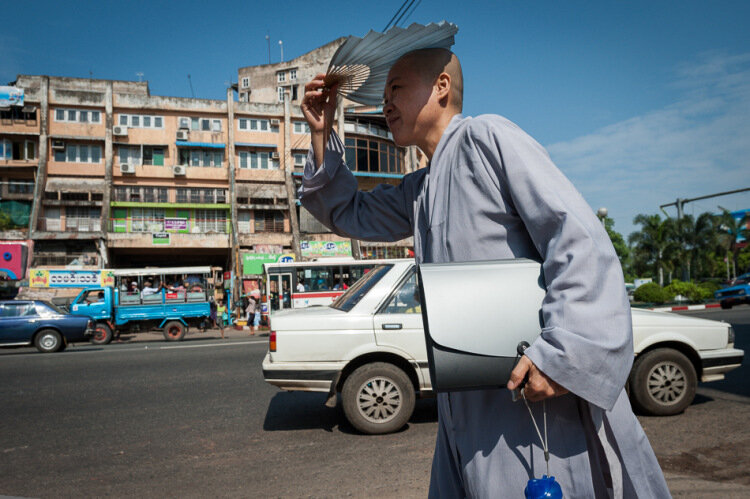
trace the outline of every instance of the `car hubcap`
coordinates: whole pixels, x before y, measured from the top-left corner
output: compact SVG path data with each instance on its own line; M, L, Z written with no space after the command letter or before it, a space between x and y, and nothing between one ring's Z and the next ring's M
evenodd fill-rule
M176 326L173 326L169 328L168 332L169 336L174 338L179 337L180 332L180 328Z
M685 394L687 383L685 373L677 364L670 362L667 362L656 365L649 374L648 381L648 390L651 397L660 404L667 405L672 405L678 402Z
M359 391L358 402L358 409L362 416L369 421L375 423L384 423L390 421L398 414L402 399L402 395L399 389L390 379L377 377L366 381L361 387Z
M50 349L52 348L56 345L57 341L53 336L49 335L45 335L42 339L41 344L42 342L42 346L46 349Z

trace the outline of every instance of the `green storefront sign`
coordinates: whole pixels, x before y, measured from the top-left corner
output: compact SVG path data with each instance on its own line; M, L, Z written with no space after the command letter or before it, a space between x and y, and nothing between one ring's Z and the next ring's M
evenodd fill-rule
M302 257L307 258L343 257L351 257L352 255L350 241L301 241L300 245Z
M263 273L262 265L266 263L275 263L289 261L294 261L294 256L290 254L277 254L255 253L242 253L243 275L259 275Z

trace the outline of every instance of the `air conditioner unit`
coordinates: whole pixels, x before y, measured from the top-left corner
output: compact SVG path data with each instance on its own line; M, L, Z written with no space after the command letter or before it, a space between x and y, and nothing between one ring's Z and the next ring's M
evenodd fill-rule
M117 126L113 126L113 135L118 136L127 136L128 134L128 128L125 126L119 125L115 125Z
M279 159L279 153L274 151L274 152L271 153L271 158L274 159Z
M189 133L188 130L178 130L176 135L176 139L179 140L184 141L188 140Z
M271 119L270 121L270 125L273 126L278 127L280 124L280 120L278 119Z
M60 140L53 140L52 143L52 149L55 150L63 150L65 149L65 145L64 141Z
M186 175L186 167L182 165L174 165L172 168L173 174L176 176L182 176Z
M120 165L120 169L121 173L126 174L130 174L135 173L135 166L130 164L124 163Z

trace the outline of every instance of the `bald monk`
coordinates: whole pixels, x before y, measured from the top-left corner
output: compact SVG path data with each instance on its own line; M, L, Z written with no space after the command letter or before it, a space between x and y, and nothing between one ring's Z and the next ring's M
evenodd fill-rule
M401 146L417 145L430 160L428 167L406 175L399 186L381 185L369 192L357 191L357 182L344 163L344 146L331 127L336 103L337 86L326 89L321 74L307 84L301 108L310 126L312 146L307 159L300 195L302 204L325 225L341 236L373 241L396 241L413 235L417 262L450 262L529 257L542 263L548 291L541 305L545 327L515 368L507 388L514 389L528 375L525 395L540 426L546 405L550 457L549 469L560 484L565 497L666 497L670 495L656 458L623 389L632 364L633 348L630 308L619 263L608 236L584 199L551 161L546 151L515 124L498 115L462 116L463 81L459 59L448 50L430 49L405 54L390 70L385 89L383 111L395 142ZM439 426L430 482L430 497L472 497L505 498L522 497L528 479L546 474L544 452L524 402L513 402L510 389L438 393Z

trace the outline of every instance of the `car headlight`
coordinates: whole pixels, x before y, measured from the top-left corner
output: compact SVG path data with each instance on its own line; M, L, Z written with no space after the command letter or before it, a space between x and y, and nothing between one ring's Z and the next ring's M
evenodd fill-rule
M745 291L746 290L742 289L738 291L738 295L745 295Z
M735 332L732 326L730 325L728 328L728 343L731 345L733 345L735 341Z

